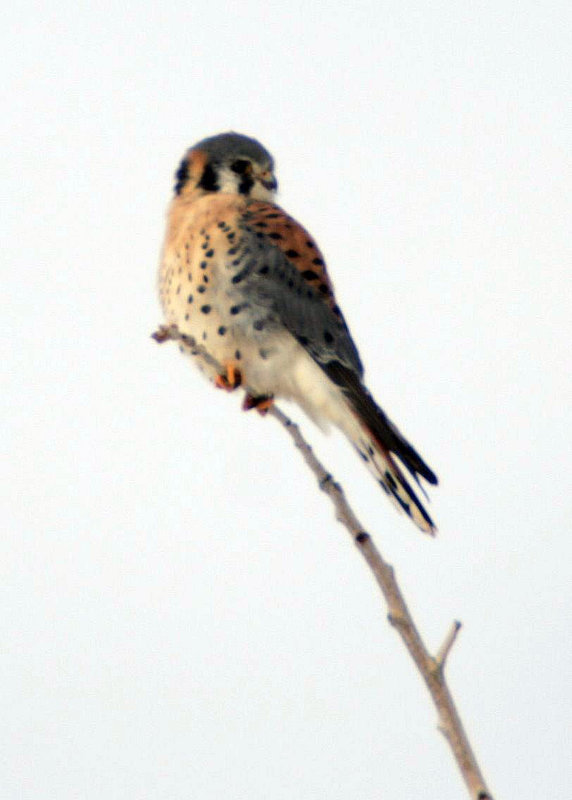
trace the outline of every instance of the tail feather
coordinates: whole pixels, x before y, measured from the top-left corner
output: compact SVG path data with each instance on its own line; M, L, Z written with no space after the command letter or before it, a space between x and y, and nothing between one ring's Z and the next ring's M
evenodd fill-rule
M363 428L362 433L358 440L353 442L354 446L378 482L399 510L405 512L412 520L420 530L431 535L435 534L436 526L394 458L371 434L367 429ZM417 475L413 475L417 481Z
M407 469L425 495L419 476L435 486L439 482L436 475L375 402L356 374L337 362L327 364L327 372L332 380L339 385L359 425L358 433L350 435L352 443L376 479L399 509L403 510L422 531L434 535L436 528L431 518L423 506L401 468L397 460Z

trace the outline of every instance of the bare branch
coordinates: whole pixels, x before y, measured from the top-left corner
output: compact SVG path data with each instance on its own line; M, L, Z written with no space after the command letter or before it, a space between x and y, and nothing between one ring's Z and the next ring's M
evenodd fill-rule
M446 638L437 653L435 660L438 667L444 669L449 654L456 640L458 634L462 626L462 623L458 621L454 621Z
M361 524L347 500L342 488L315 455L312 449L301 434L299 427L274 405L267 412L280 422L290 436L317 479L319 488L328 496L334 506L336 519L346 527L373 574L387 604L389 621L400 635L429 691L439 717L439 727L449 743L472 800L493 800L482 775L444 676L446 662L461 626L460 622L455 622L435 657L430 655L416 627L396 579L393 567L385 561L377 549L370 535ZM170 340L180 341L193 350L194 354L219 370L222 375L223 369L193 338L181 333L176 326L163 326L151 336L160 343Z

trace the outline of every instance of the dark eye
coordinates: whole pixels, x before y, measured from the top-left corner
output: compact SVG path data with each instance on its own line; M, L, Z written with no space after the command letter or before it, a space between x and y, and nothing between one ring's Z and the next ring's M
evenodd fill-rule
M251 166L250 162L245 159L236 159L231 165L231 170L238 174L244 174Z

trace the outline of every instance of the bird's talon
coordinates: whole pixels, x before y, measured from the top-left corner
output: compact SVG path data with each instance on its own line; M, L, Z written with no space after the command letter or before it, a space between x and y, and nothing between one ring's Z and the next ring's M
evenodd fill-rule
M266 415L274 403L274 397L270 395L266 395L254 396L247 394L244 400L242 408L246 411L253 409L256 409L261 416Z
M242 380L242 376L240 370L236 368L232 361L225 365L225 373L217 375L215 379L215 385L219 388L223 389L227 391L232 391L240 387Z

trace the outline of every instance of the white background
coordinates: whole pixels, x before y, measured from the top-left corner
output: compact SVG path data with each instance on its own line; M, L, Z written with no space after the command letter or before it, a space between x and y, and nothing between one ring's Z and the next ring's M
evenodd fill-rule
M276 156L281 204L311 230L325 252L341 304L364 359L369 387L442 478L430 505L441 532L433 542L396 513L344 440L325 436L291 408L397 573L427 643L435 651L455 617L465 624L449 663L450 684L495 798L569 798L571 705L570 286L571 22L570 3L450 2L309 2L21 3L2 13L3 70L8 96L2 112L2 361L8 383L1 396L6 456L0 562L1 798L181 800L189 798L344 800L458 799L466 795L424 687L391 627L372 578L283 431L273 420L240 413L240 398L213 391L171 345L156 346L148 336L161 320L156 294L156 269L173 174L185 149L202 137L231 129L258 137Z

